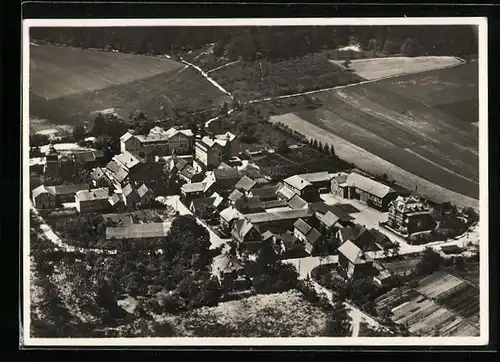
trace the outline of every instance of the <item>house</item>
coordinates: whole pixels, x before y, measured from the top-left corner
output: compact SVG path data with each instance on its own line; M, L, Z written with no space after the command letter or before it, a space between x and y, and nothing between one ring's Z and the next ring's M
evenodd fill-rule
M331 193L335 195L339 196L343 198L348 198L348 190L346 181L349 174L344 172L339 172L331 175Z
M293 232L287 230L286 232L274 236L274 241L277 247L281 250L280 254L281 254L283 258L290 257L304 256L305 251L305 247L304 242L300 240L295 236Z
M138 196L138 200L141 206L146 206L151 204L154 200L154 195L152 191L143 183L137 188L136 192Z
M341 228L343 226L340 222L340 217L334 214L330 211L328 211L324 214L319 213L321 212L316 212L315 215L316 219L319 221L320 229L324 231L329 231Z
M97 188L102 187L114 187L113 179L112 178L109 173L107 173L105 168L99 167L92 169L92 171L90 177L91 177L93 186Z
M218 211L222 210L222 209L224 206L224 198L216 192L215 192L209 197L211 198L215 198L213 205Z
M307 223L303 219L299 218L294 224L294 236L299 240L303 242L305 247L305 251L310 254L311 254L316 244L320 239L322 235L318 230Z
M237 184L240 179L240 175L237 169L230 167L232 168L217 169L213 170L211 174L214 180L214 188L218 190L231 190Z
M241 290L248 289L251 285L250 281L245 272L245 264L235 256L228 253L224 253L213 258L212 269L212 275L216 277L223 289L227 291L232 290Z
M302 209L308 207L308 203L298 195L294 195L289 201L288 199L287 205L292 209Z
M252 252L256 252L261 244L262 238L261 233L258 227L251 222L247 218L243 218L234 221L231 232L232 239L237 243L239 252L243 252L245 251Z
M213 219L217 217L217 211L214 205L216 198L203 198L193 199L190 204L189 209L193 214L202 219Z
M64 203L71 203L75 201L75 196L78 191L84 189L86 189L90 186L87 184L70 184L66 185L46 186L47 190L55 195L56 205Z
M321 201L319 202L309 203L308 207L315 212L315 217L319 219L324 216L329 212L339 218L334 226L349 226L354 225L353 222L354 218L352 216L345 212L336 205L329 205Z
M388 208L391 201L397 197L396 191L390 187L372 179L353 172L349 174L346 180L347 193L348 199L357 199L361 202L380 211L387 211Z
M311 184L319 192L328 192L331 187L331 182L333 175L325 171L319 172L302 174L296 175L298 176Z
M230 204L234 205L234 204L236 201L237 200L244 197L244 194L240 191L236 189L231 192L232 193L228 196L228 200Z
M114 156L113 155L112 161L113 161L128 173L129 173L141 163L141 159L134 154L130 152L126 151Z
M56 199L55 194L49 191L43 184L32 190L32 197L33 205L38 209L51 209L55 208L56 204Z
M410 234L421 231L432 230L435 225L430 209L415 197L412 196L408 197L402 197L400 196L389 204L388 221L388 226L404 234Z
M197 198L201 198L204 196L206 184L203 182L199 182L197 183L193 183L185 184L181 186L181 198L189 203L192 200Z
M338 230L336 234L336 238L342 243L346 242L348 239L352 242L364 252L374 251L378 251L384 248L380 243L387 245L391 243L389 239L389 243L385 240L384 235L378 232L375 234L373 229L369 230L362 226L358 225L353 225L355 226L345 227Z
M76 193L75 197L76 207L78 211L82 213L87 212L96 212L108 210L110 207L108 200L110 195L109 194L109 190L105 188L97 188L95 189L81 190Z
M204 175L196 170L194 167L188 164L182 170L178 171L178 177L180 180L188 183L199 182L203 181L204 177Z
M104 157L104 151L102 150L90 150L76 153L72 153L71 156L72 159L75 164L80 166L84 165L95 164L99 163Z
M373 275L373 260L351 241L348 240L338 247L338 264L347 279L354 279L367 277Z
M305 220L311 218L314 214L314 212L308 208L304 209L294 210L289 210L269 212L262 212L258 213L246 214L245 217L253 224L260 227L267 229L273 228L277 232L282 232L293 229L293 225L297 219L301 218Z
M233 134L227 131L226 133L212 136L205 136L199 140L196 140L195 145L195 159L207 169L212 169L218 166L224 159L228 159L238 154L239 150L239 143L237 137Z
M231 206L229 206L220 212L219 217L220 215L220 225L222 230L225 231L231 230L234 221L242 217L242 215L238 210Z
M259 197L249 197L243 196L243 197L236 199L232 204L232 206L236 209L242 214L247 214L261 212L265 211L261 204L260 199Z
M180 129L177 127L173 127L165 131L163 128L157 126L151 129L148 134L144 135L134 134L130 131L124 134L120 139L120 143L121 153L130 152L138 154L141 157L146 157L154 155L163 156L170 155L175 149L175 153L181 155L192 153L193 147L193 132L189 129Z
M317 201L319 199L319 195L318 190L314 187L312 183L306 180L299 175L295 175L285 179L282 186L278 192L278 195L288 201L294 196L292 195L297 195L309 202Z
M110 177L115 180L121 185L125 184L127 181L129 176L129 172L119 163L114 160L111 160L106 166L106 168L109 172Z
M261 205L264 210L270 211L273 209L291 209L288 205L286 201L279 199L274 200L262 201L261 200Z
M273 201L278 199L277 193L280 187L279 185L274 185L272 186L268 186L258 187L256 186L249 190L248 195L250 197L254 197L258 196L262 202Z
M137 192L133 186L129 183L122 189L122 195L124 203L127 207L135 207L136 203L139 202L139 196Z
M159 238L167 236L169 232L170 228L170 224L166 223L142 223L138 224L133 224L125 226L115 227L106 227L106 240L116 239L121 240L143 239L142 240L148 239Z
M126 210L126 206L124 200L123 201L123 196L124 195L115 193L107 199L111 207L111 209L117 212L123 212Z
M238 190L247 195L249 191L256 186L257 183L249 177L245 175L237 182L235 186L234 185L235 190Z

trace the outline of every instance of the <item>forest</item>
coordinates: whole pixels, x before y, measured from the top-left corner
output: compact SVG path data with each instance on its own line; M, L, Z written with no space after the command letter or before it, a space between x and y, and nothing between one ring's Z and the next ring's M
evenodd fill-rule
M78 47L122 51L143 54L177 54L202 47L207 44L214 44L214 55L232 60L254 60L259 59L280 60L357 43L365 50L373 50L391 54L405 53L409 56L426 55L450 55L466 57L477 54L477 39L473 27L460 25L428 26L296 26L276 27L271 26L235 27L97 27L93 28L75 27L60 27L32 28L30 35L32 41L54 43Z

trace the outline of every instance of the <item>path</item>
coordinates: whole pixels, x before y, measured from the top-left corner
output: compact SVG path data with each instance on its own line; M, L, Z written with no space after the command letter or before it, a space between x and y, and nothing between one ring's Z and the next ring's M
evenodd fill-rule
M213 69L207 71L206 73L208 74L212 72L216 71L231 65L239 62L239 60L235 60L237 61L233 61L229 63L222 65Z

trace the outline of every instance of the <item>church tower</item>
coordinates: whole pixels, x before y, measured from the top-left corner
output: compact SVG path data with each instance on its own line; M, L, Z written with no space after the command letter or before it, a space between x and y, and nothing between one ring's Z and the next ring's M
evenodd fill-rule
M52 144L51 143L49 150L49 151L46 155L46 159L44 171L45 176L48 176L52 178L58 178L59 176L59 154Z

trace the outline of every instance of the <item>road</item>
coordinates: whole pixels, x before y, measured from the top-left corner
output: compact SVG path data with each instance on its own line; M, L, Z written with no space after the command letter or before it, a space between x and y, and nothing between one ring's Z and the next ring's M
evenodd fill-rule
M162 202L166 205L170 206L176 211L178 211L180 215L193 215L191 211L181 202L178 195L174 195L172 196L168 196L164 198L158 199L158 201ZM210 247L214 249L222 245L227 245L227 242L231 239L225 239L220 237L203 221L196 217L198 224L206 228L210 236L210 241L213 246Z

